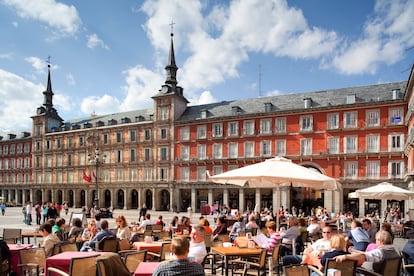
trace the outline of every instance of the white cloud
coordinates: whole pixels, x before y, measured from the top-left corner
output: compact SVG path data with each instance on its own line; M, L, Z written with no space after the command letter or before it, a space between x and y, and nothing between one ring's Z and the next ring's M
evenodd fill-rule
M32 57L34 56L25 58L25 62L26 61L31 64L32 67L36 69L36 71L40 73L44 73L44 71L47 67L47 63L43 60L37 57Z
M97 34L93 33L95 34L89 35L87 37L87 47L92 49L97 47L99 46L103 48L104 49L109 50L109 47L99 38Z
M3 0L3 3L10 7L14 8L20 17L28 19L37 20L48 25L61 34L66 35L72 35L76 33L81 23L80 18L76 9L73 5L68 5L57 2L53 0L38 0L34 1L30 0Z
M199 96L195 96L191 98L188 99L190 103L190 105L200 105L212 103L217 102L217 99L212 95L211 91L203 91Z
M30 82L15 74L0 69L0 96L2 100L0 103L0 115L1 119L0 126L0 131L17 130L31 130L32 124L31 116L33 116L40 102L42 104L42 95L38 91L44 91L44 86Z
M81 111L85 114L92 115L90 114L95 113L99 115L115 113L120 112L119 108L120 104L119 100L112 96L105 94L102 96L90 96L83 99L81 105Z
M377 0L375 7L375 16L367 20L362 37L358 40L350 42L339 51L333 59L332 66L341 73L346 74L374 74L381 64L393 64L401 60L404 56L405 49L414 44L414 32L412 16L414 12L414 1L397 1Z

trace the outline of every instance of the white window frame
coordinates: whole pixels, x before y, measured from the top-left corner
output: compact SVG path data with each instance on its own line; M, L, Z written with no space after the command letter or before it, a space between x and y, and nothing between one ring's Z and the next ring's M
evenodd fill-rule
M216 159L222 159L223 155L222 157L222 144L220 143L216 143L214 144L213 145L213 158Z
M284 139L277 139L276 142L276 155L279 156L285 156L286 154L286 140Z
M264 135L272 134L272 120L270 119L264 119L260 120L260 132L263 136Z
M300 141L300 155L303 156L307 156L312 155L313 150L312 147L312 138L301 138Z
M223 124L221 123L217 123L213 124L213 137L223 137Z
M370 134L366 135L366 151L369 153L376 153L380 151L380 135L378 134Z
M180 130L181 141L189 141L190 139L190 130L188 126L184 127L183 126Z
M366 162L366 175L367 179L379 179L380 177L380 162L379 160L375 160L375 161L370 160Z
M350 136L344 136L344 144L343 142L344 149L344 153L357 153L358 149L358 136L354 135Z
M343 127L346 128L357 128L358 117L358 113L355 111L351 111L349 112L344 112L343 119Z
M255 157L254 146L254 142L248 141L246 142L244 142L244 157L246 158L250 158Z
M377 109L373 109L375 110L366 110L366 126L369 127L376 127L380 126L380 111Z
M207 129L206 125L201 125L197 126L197 138L200 139L206 139L207 137Z
M231 137L235 137L239 135L239 126L238 122L229 122L228 125L228 136Z
M340 142L340 138L337 136L329 136L327 139L327 149L329 154L339 154L340 150L339 148Z
M389 179L396 178L403 178L405 174L404 167L405 169L405 165L403 160L390 160L388 163L388 177Z
M272 144L270 140L263 140L265 141L261 141L261 156L266 157L270 157L272 153L272 148L271 146Z
M228 157L233 159L238 158L238 142L230 142L228 145Z
M190 168L188 167L181 167L181 181L185 182L189 182L190 180Z
M255 134L255 129L254 120L247 120L249 121L244 121L244 135L249 136L251 136Z
M197 147L197 158L200 160L205 160L207 158L206 155L206 145L204 144L198 144Z
M389 125L400 125L404 124L404 110L401 106L400 108L389 108L388 113L389 111Z
M349 179L357 179L358 177L358 162L354 161L350 161L349 163L348 161L344 163L345 170L344 171L344 178Z
M185 145L182 145L181 148L181 154L180 158L183 160L189 160L190 158L190 147Z
M201 166L197 167L197 181L206 181L206 167L204 166Z
M331 113L327 114L327 129L331 129L329 130L335 129L339 129L339 113Z
M307 115L305 116L301 116L300 119L300 131L312 131L313 129L313 116L311 115Z
M277 117L275 121L275 125L276 133L280 134L281 133L286 133L286 118L284 117Z
M391 152L396 152L403 151L404 149L404 134L402 133L390 133L388 136L388 151Z

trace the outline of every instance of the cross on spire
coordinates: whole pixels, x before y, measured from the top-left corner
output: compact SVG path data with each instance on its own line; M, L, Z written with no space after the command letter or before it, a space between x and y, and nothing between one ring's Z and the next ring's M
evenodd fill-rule
M169 24L171 28L171 36L173 36L173 30L174 26L176 23L172 20L170 24Z
M46 62L47 62L49 68L51 64L51 58L50 54L47 58Z

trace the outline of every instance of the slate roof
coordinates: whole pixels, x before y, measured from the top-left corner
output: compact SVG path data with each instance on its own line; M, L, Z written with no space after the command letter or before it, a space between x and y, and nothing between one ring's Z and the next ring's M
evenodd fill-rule
M238 107L239 113L236 115L258 114L270 111L265 111L265 103L272 103L272 108L271 112L284 112L304 110L304 99L310 98L312 109L320 108L339 107L347 104L347 95L355 95L355 104L366 104L372 102L384 102L393 100L393 90L399 89L399 99L402 100L404 96L407 81L396 82L374 85L327 90L312 92L285 94L281 95L248 99L221 102L209 104L193 106L189 106L181 117L178 122L182 123L186 121L200 120L202 111L207 110L207 118L212 119L217 118L221 118L229 116L235 116L234 107Z

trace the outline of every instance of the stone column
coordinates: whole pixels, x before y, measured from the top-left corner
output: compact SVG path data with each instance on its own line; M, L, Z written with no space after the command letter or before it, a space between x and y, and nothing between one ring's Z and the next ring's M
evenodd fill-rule
M191 205L190 205L192 209L193 212L196 212L196 190L197 189L193 188L191 190Z
M333 211L333 192L331 191L326 191L325 189L324 194L324 207L327 208L328 211Z
M213 196L213 192L212 188L209 188L208 191L208 203L211 207L212 209L213 203L213 199L214 201Z
M156 200L155 202L156 198L156 189L154 188L152 188L152 210L155 211L156 209Z
M175 204L174 199L175 198L177 198L178 194L177 196L175 195L174 194L174 188L170 188L169 190L170 194L170 196L169 203L170 201L169 207L169 211L172 212L173 210L173 205Z
M239 211L241 214L244 213L245 208L244 207L245 205L244 190L243 188L239 188Z
M260 188L256 188L255 191L255 200L256 204L255 204L254 208L255 212L257 210L260 212L261 208L261 199ZM256 207L257 205L257 208Z
M363 217L365 212L365 200L363 198L359 198L359 217Z
M229 189L225 188L223 190L223 205L228 206L226 207L230 207L227 205L229 205L228 198L228 190Z

